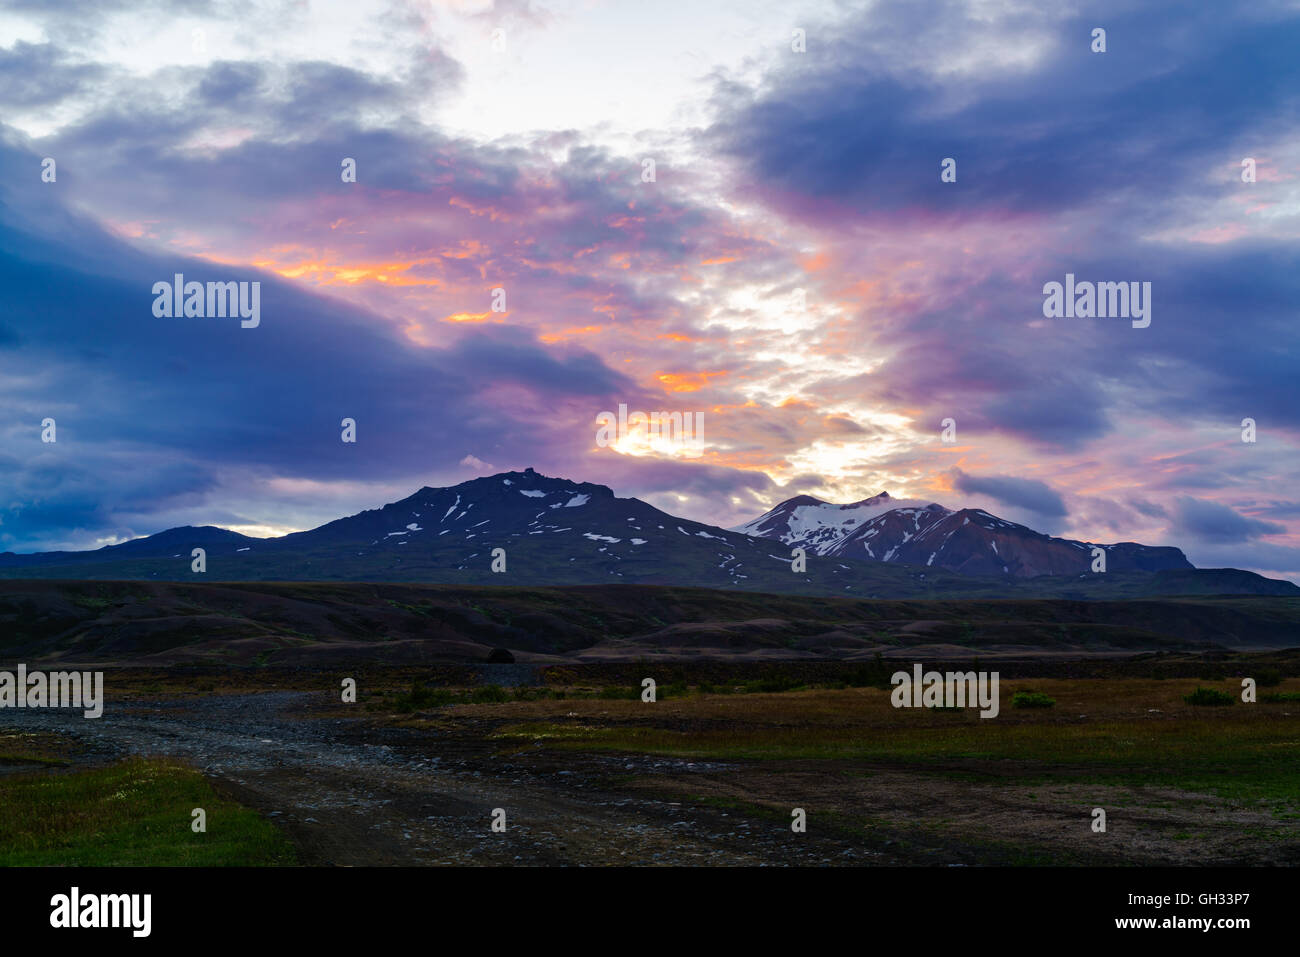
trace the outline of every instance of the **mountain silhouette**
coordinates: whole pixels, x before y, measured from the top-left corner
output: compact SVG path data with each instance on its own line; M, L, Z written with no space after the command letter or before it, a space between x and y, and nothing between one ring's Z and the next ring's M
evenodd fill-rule
M1102 546L1109 560L1106 574L1091 573L1091 545L1046 536L978 510L952 511L934 504L901 503L884 494L849 506L834 506L806 495L789 500L736 531L675 517L636 498L619 498L607 486L545 476L530 468L477 478L446 488L424 487L399 501L284 536L258 539L213 526L186 526L90 551L0 555L0 577L139 580L416 582L510 586L620 584L684 585L723 589L853 597L1133 597L1152 594L1300 594L1298 586L1237 570L1194 569L1179 550L1126 543ZM192 552L203 548L206 571L192 571ZM795 561L795 548L804 549L804 566Z

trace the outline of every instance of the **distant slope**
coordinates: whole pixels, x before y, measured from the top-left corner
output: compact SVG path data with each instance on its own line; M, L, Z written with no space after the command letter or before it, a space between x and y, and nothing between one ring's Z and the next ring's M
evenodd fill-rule
M926 509L907 509L878 516L827 552L840 557L861 557L861 552L884 561L897 561L947 569L969 575L1008 575L1020 577L1090 573L1094 546L1105 551L1106 572L1185 570L1194 568L1178 548L1122 543L1100 545L1052 537L977 509L963 509L952 513L936 505Z
M509 647L522 660L638 660L652 656L862 659L975 654L986 657L1050 654L1081 657L1155 651L1278 649L1300 645L1300 598L1191 598L1089 602L1050 600L877 601L619 585L566 588L494 588L398 584L82 582L0 581L0 667L73 662L131 663L145 665L200 663L326 666L346 660L414 663L439 660L482 661L494 647Z
M1192 569L1177 550L1126 544L1107 546L1108 572L1092 574L1083 545L1045 536L978 511L951 512L937 505L890 508L897 503L884 495L830 511L802 504L782 514L788 528L801 528L808 551L806 569L795 572L790 544L675 517L635 498L618 498L608 487L543 476L530 469L474 479L450 488L424 488L399 501L279 538L255 539L212 526L188 526L92 551L0 556L0 579L42 578L169 581L377 581L528 586L586 585L612 583L706 587L771 593L898 598L1014 597L1130 598L1182 589L1181 593L1300 594L1300 587L1250 574ZM194 548L205 549L206 572L191 571ZM493 572L495 550L503 549L505 572ZM831 542L824 532L833 528L839 537Z
M1046 575L1068 576L1091 572L1093 547L1105 550L1107 572L1152 572L1194 568L1178 548L1127 543L1101 545L1052 537L978 509L951 510L937 503L897 500L886 493L849 505L834 505L806 495L787 500L737 530L769 538L825 556L916 565L978 576L1029 578Z
M218 529L179 529L91 552L0 556L0 578L36 577L191 580L191 547L206 549L206 580L417 581L455 583L560 585L618 582L818 593L863 590L908 593L964 584L960 576L904 567L882 569L864 562L823 562L807 575L793 572L790 550L766 540L675 517L639 500L618 498L605 486L543 476L530 469L471 480L451 488L424 488L400 501L280 538L251 539ZM492 572L493 551L504 548L506 572Z

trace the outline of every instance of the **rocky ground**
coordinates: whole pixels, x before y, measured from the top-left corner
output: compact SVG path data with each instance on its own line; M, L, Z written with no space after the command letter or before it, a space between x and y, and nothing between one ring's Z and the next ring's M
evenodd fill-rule
M482 864L487 865L719 865L869 863L881 861L881 854L843 838L793 833L787 822L710 806L694 806L620 785L619 781L645 776L696 777L712 784L729 772L725 764L658 758L544 754L498 759L489 743L423 730L375 727L364 722L315 713L329 703L323 693L276 691L254 694L205 695L186 700L156 700L111 707L96 721L62 711L6 711L0 725L23 730L58 730L80 744L79 763L96 763L131 754L175 756L200 768L237 799L270 815L299 846L305 864L366 865ZM494 808L506 811L506 832L491 831Z

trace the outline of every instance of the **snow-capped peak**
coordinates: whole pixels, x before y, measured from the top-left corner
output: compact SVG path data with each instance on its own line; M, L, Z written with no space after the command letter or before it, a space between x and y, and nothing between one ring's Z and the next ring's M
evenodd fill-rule
M788 544L809 548L818 554L825 553L868 521L891 510L910 508L915 509L944 508L933 503L920 500L892 498L886 490L877 495L848 504L829 503L808 495L802 495L786 500L756 519L731 529L742 534L778 539Z

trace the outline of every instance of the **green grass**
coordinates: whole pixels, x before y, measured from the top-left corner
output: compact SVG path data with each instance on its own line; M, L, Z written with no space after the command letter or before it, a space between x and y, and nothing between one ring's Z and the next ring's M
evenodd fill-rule
M0 750L0 764L28 764L55 767L63 766L69 763L66 759L50 756L45 756Z
M1049 708L1055 705L1055 700L1049 696L1040 692L1024 691L1018 691L1012 697L1012 707L1017 708Z
M256 812L217 795L200 772L171 762L134 757L108 767L75 772L28 774L5 778L0 793L0 866L241 866L294 864L297 855L284 835ZM206 833L193 833L191 812L195 807L206 810Z
M1231 706L1235 700L1233 696L1221 690L1198 686L1191 694L1184 696L1184 701L1191 705L1202 706Z
M944 728L895 728L886 733L863 733L862 729L817 727L690 731L626 724L602 726L556 722L523 722L499 728L495 736L512 744L540 740L552 747L577 750L633 752L702 759L813 760L865 761L905 766L924 773L928 765L949 774L954 763L996 771L1000 777L1025 783L1071 780L1110 784L1161 785L1216 794L1239 801L1281 801L1291 806L1300 792L1300 762L1295 761L1297 729L1283 722L1255 726L1185 718L1176 722L1112 721L1081 723L967 723Z

